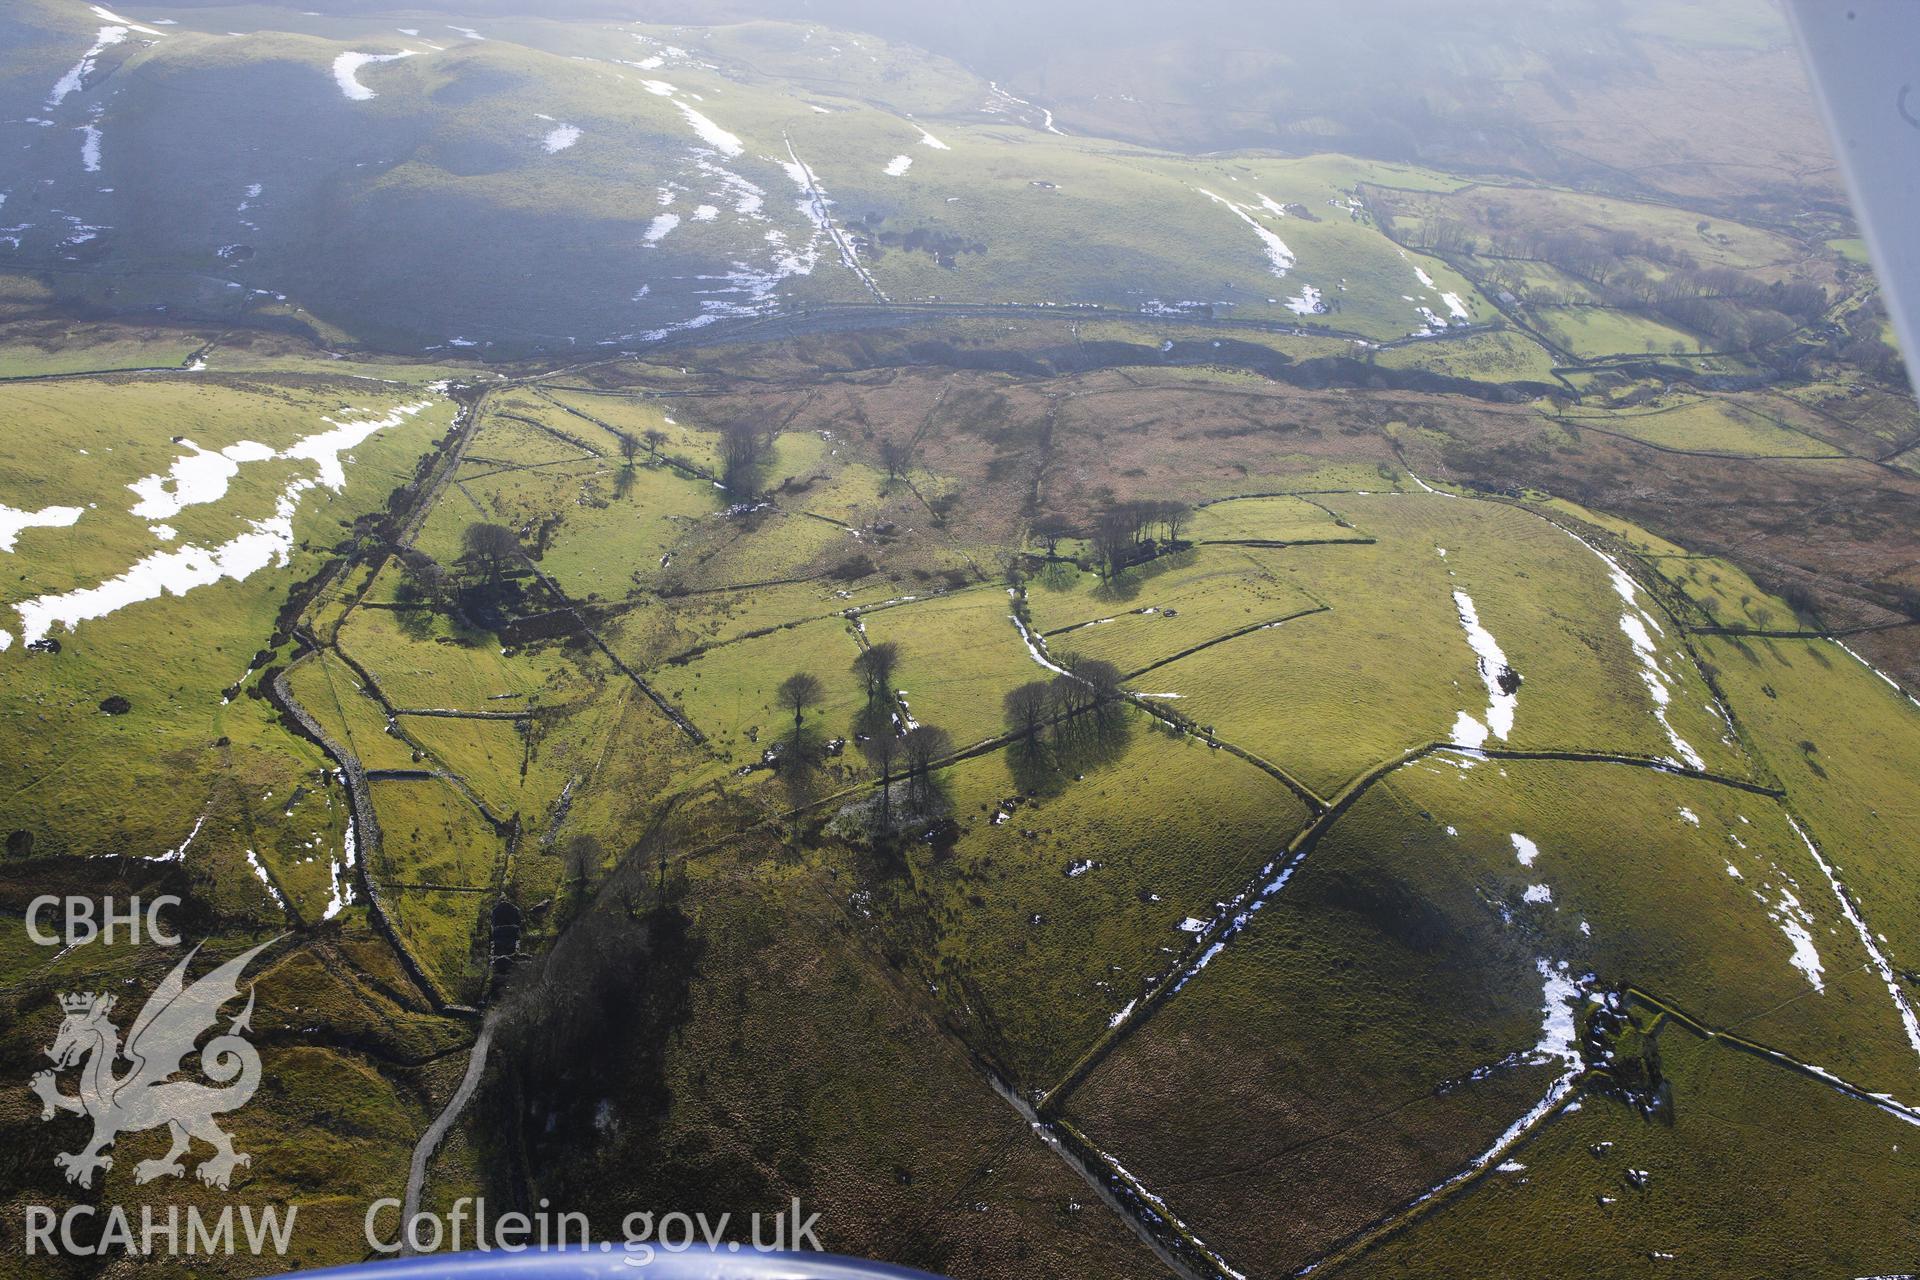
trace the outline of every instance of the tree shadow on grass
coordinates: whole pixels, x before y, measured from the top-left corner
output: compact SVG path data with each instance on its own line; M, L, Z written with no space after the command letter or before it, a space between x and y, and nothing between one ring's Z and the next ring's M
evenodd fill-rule
M1023 795L1053 797L1089 772L1118 762L1132 747L1138 730L1124 703L1111 700L1055 723L1044 738L1010 744L1003 756L1015 784Z
M782 739L782 748L776 767L779 781L790 807L798 808L823 798L834 780L825 766L826 738L815 725L807 724L796 734L789 732Z
M658 1140L673 1097L667 1073L670 1050L692 1017L692 987L707 945L688 914L673 900L641 908L653 895L609 894L593 903L543 962L515 982L477 1114L488 1145L506 1148L489 1162L500 1199L520 1202L539 1194L586 1213L603 1232L617 1225L633 1170L650 1170L668 1186L677 1174L659 1166Z
M1134 600L1154 578L1174 570L1189 567L1196 562L1198 555L1197 549L1190 546L1127 567L1101 582L1091 593L1092 598L1105 602L1122 603Z

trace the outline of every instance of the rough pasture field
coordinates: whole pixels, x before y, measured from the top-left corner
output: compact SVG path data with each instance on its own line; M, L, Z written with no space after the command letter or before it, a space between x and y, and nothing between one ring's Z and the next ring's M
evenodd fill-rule
M1825 611L1749 546L1712 539L1676 495L1758 473L1780 490L1874 472L1874 502L1906 502L1900 471L1864 460L1900 437L1890 410L1742 393L1556 403L1298 386L1229 366L1010 372L871 362L887 341L824 338L430 387L258 372L114 376L117 406L151 390L158 443L94 469L88 380L15 384L22 415L74 448L17 453L10 511L93 502L72 525L25 524L10 555L30 574L62 537L101 561L242 529L317 460L236 461L221 498L143 521L144 477L248 440L293 454L308 414L352 422L430 396L434 403L340 454L345 484L300 489L289 564L65 625L59 654L27 650L18 605L76 581L23 579L6 663L24 716L63 714L89 736L17 738L156 781L98 823L68 803L60 760L19 755L7 884L105 852L114 877L178 877L226 939L292 929L284 959L368 993L276 1016L313 1071L371 1073L390 1133L418 1133L450 1092L481 1005L507 1010L485 1092L430 1168L429 1203L488 1189L507 1117L543 1105L556 1126L524 1151L533 1177L606 1213L669 1177L830 1199L837 1244L983 1275L1067 1249L1096 1275L1152 1266L1130 1223L1195 1267L1387 1266L1401 1240L1468 1230L1484 1197L1554 1178L1546 1220L1572 1220L1627 1168L1685 1169L1725 1071L1760 1070L1766 1106L1906 1103L1920 1056L1909 1033L1900 753L1920 710L1823 632ZM631 1033L573 1074L523 1070L582 1025L515 1002L519 986L630 1004ZM1622 1267L1713 1198L1652 1182L1599 1255ZM1098 513L1132 503L1185 505L1117 570L1100 560ZM1646 1125L1654 1146L1559 1173L1568 1126ZM1769 531L1806 566L1898 543L1840 516L1814 541ZM74 696L71 672L101 670L130 693L125 716ZM1645 418L1669 419L1674 461L1628 472ZM622 1137L587 1173L569 1163L605 1105ZM1783 1230L1752 1245L1703 1226L1717 1258L1809 1247ZM958 1179L995 1214L985 1235L941 1214ZM403 1144L342 1140L372 1187ZM128 732L153 705L206 708L165 731ZM1886 616L1895 598L1829 582L1862 616ZM1033 681L1051 689L1030 731L1008 709ZM25 953L6 962L30 984L75 972ZM1491 446L1526 483L1492 482L1472 451ZM1877 1235L1857 1233L1821 1257L1879 1258ZM196 606L246 590L255 602L210 624ZM1030 320L1003 339L1015 353L1059 334ZM854 664L890 645L897 660L877 687ZM344 1257L352 1224L341 1219L312 1256ZM1773 1179L1832 1177L1810 1154ZM222 761L196 791L163 781Z
M81 1192L53 1164L85 1122L32 1105L66 993L152 991L170 957L123 941L37 946L20 926L37 894L177 896L168 918L208 963L265 943L247 1023L268 1078L235 1123L238 1200L303 1205L292 1266L360 1262L374 1198L579 1210L610 1240L633 1211L818 1213L821 1244L968 1280L1169 1275L1895 1275L1912 1269L1920 1114L1920 814L1920 422L1872 267L1776 7L1747 0L1313 6L933 5L702 3L657 26L595 0L533 14L94 7L83 0L14 0L0 20L0 833L1 1216L38 1204L223 1205L197 1181L138 1181L163 1136L123 1134L99 1183ZM46 1267L0 1229L0 1273L119 1274L132 1260ZM244 1257L177 1269L244 1280L271 1267Z

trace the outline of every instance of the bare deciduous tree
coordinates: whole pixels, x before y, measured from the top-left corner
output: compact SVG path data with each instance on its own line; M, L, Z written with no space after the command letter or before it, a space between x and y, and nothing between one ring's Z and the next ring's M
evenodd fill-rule
M601 841L592 834L581 834L573 837L566 846L565 859L566 870L576 901L584 900L605 861L605 850Z
M866 683L869 700L889 698L893 695L893 678L900 656L899 646L895 642L885 641L862 650L853 661L852 669Z
M1116 700L1122 696L1124 675L1114 663L1100 659L1082 659L1072 666L1073 675L1087 684L1097 704Z
M792 712L794 717L793 744L797 751L805 712L820 703L824 695L824 686L817 676L806 672L796 672L783 681L776 692L777 704Z
M881 792L881 831L888 831L891 827L890 794L891 776L899 757L902 744L890 723L884 726L868 740L864 747L867 757L880 772Z
M739 496L744 486L750 481L752 471L764 454L768 441L751 421L739 420L726 424L721 433L722 483L729 492Z
M901 440L889 437L882 439L879 446L880 458L890 480L898 478L911 466L913 446L911 440Z
M523 554L517 535L505 526L486 522L477 522L468 526L462 534L463 559L485 571L489 585L496 588L500 585L506 568L520 559Z
M1048 684L1043 681L1031 681L1018 686L1006 693L1003 700L1003 709L1008 730L1029 746L1037 741L1038 735L1045 724L1052 699Z
M932 773L934 764L953 752L951 737L944 729L930 725L921 725L910 731L903 741L910 801L924 811L932 796Z
M1059 542L1064 538L1072 537L1075 533L1073 525L1066 517L1056 514L1047 514L1035 519L1031 529L1031 537L1040 544L1048 557L1056 555Z
M1158 518L1164 530L1166 541L1177 542L1182 529L1193 512L1189 504L1174 499L1158 504Z

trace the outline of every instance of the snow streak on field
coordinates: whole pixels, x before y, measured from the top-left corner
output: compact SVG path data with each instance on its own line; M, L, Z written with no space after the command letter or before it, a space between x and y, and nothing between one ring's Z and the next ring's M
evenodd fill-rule
M1454 590L1453 599L1469 644L1476 656L1478 670L1490 700L1483 718L1476 718L1466 711L1460 711L1453 730L1453 740L1461 746L1482 747L1490 735L1505 741L1511 734L1517 702L1517 685L1513 692L1505 689L1502 682L1508 678L1510 669L1505 655L1496 639L1480 622L1473 600L1464 591Z
M1570 530L1569 535L1599 558L1607 568L1612 587L1626 606L1618 625L1630 642L1640 663L1640 675L1653 703L1653 713L1679 759L1674 762L1698 771L1705 770L1704 760L1670 723L1666 710L1671 701L1671 675L1662 664L1660 647L1655 637L1665 640L1665 629L1641 602L1637 584L1617 561Z
M81 59L56 82L46 101L47 109L58 108L66 98L81 88L94 69L97 57L108 48L123 41L129 33L127 25L109 25L101 28L93 45L82 55Z
M187 545L149 555L122 573L95 586L31 599L16 606L26 642L38 642L57 628L71 629L84 621L105 617L132 604L187 592L228 579L240 581L268 567L286 567L295 545L294 520L304 494L321 487L338 492L347 481L342 455L383 430L392 428L433 405L432 399L397 406L384 417L357 417L344 422L326 418L329 429L305 438L277 453L250 442L216 453L200 450L177 461L167 477L148 477L130 486L140 498L132 513L149 519L156 512L174 513L185 506L218 500L242 462L262 462L273 459L311 463L313 473L290 480L279 493L271 515L247 521L247 530L214 547Z
M721 127L712 120L683 101L675 99L674 104L702 141L729 158L736 158L744 153L744 145L739 136Z
M1295 256L1283 240L1259 221L1248 206L1230 200L1204 188L1196 189L1208 199L1227 208L1250 227L1260 239L1273 275L1284 278L1295 263Z

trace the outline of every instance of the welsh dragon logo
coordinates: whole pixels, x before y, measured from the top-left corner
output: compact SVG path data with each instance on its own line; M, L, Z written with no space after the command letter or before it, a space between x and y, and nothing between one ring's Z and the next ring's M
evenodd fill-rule
M213 1085L190 1079L173 1080L203 1033L215 1027L221 1006L238 996L241 973L272 939L232 959L188 986L185 972L200 948L195 947L154 991L132 1025L123 1048L117 1026L109 1019L116 997L102 993L72 993L59 997L65 1018L48 1053L57 1069L36 1074L29 1085L43 1103L43 1122L61 1113L83 1114L93 1119L92 1139L77 1152L57 1154L54 1159L69 1181L89 1188L95 1170L111 1170L114 1160L103 1152L122 1134L168 1126L172 1145L163 1158L140 1161L134 1173L137 1184L186 1173L182 1159L196 1139L215 1148L195 1169L198 1179L209 1186L227 1189L235 1169L250 1164L250 1156L234 1149L232 1137L214 1123L214 1116L240 1109L252 1098L261 1080L261 1058L247 1038L254 1001L250 984L245 1008L230 1021L228 1030L199 1047L199 1070ZM71 1095L58 1091L57 1072L80 1067L79 1092ZM131 1064L124 1074L115 1073L121 1059Z

